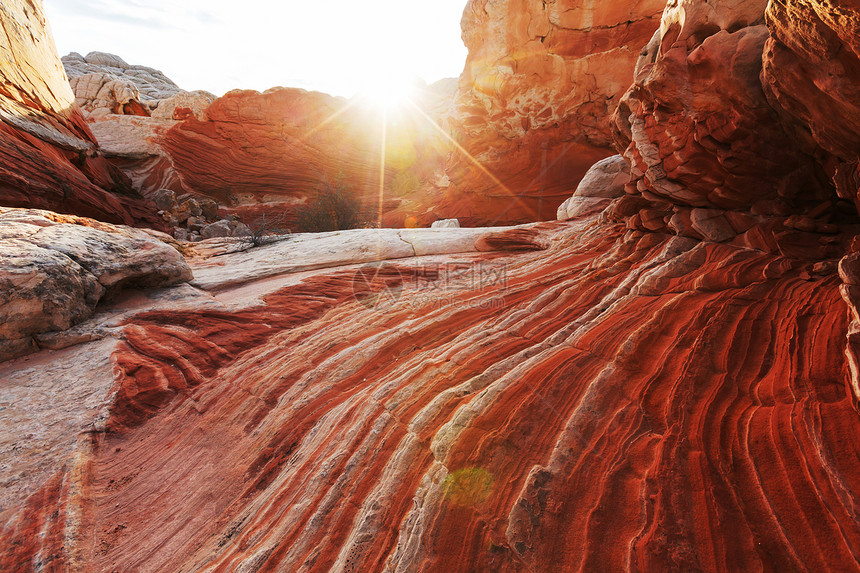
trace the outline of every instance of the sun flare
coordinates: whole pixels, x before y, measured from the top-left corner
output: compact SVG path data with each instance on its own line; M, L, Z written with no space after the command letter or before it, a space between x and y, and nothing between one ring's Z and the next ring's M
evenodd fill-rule
M391 75L381 75L366 82L360 91L359 95L373 105L387 109L401 106L407 103L414 94L416 90L416 80L401 76Z

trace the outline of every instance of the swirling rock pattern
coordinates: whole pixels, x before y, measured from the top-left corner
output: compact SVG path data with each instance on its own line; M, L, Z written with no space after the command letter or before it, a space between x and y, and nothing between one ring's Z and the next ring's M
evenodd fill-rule
M805 272L812 261L729 245L634 231L591 218L530 228L549 249L531 254L481 253L390 262L375 269L367 284L390 297L354 298L355 269L328 270L268 280L217 294L220 307L153 310L132 317L109 347L115 374L100 382L110 389L94 425L74 443L58 438L51 449L57 473L30 485L29 497L4 492L0 538L0 566L11 570L72 565L84 570L495 571L746 571L859 570L860 528L853 509L860 487L858 415L846 383L842 354L847 323L835 270L812 276ZM14 408L24 411L38 400L21 391ZM9 458L22 465L27 446Z
M208 107L202 119L191 117L171 127L161 139L161 145L185 188L214 197L231 210L249 215L274 209L290 218L303 205L314 200L326 183L343 183L360 202L370 218L401 228L409 214L422 214L433 205L433 197L424 196L422 191L442 170L450 145L427 111L418 112L410 105L384 116L380 109L363 107L361 102L293 88L274 88L263 93L249 90L235 90L216 100ZM416 107L426 109L445 97L432 93L432 87L416 96ZM385 156L384 181L380 177L383 143Z

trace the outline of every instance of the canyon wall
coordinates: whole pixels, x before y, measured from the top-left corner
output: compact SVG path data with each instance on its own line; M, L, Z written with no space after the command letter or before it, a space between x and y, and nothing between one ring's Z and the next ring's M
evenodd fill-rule
M109 103L94 115L94 129L109 156L148 194L162 187L216 197L233 211L247 215L276 208L289 213L313 197L321 183L336 177L347 180L370 212L382 212L384 225L428 225L437 219L458 218L465 225L487 225L551 219L592 163L612 154L609 119L628 85L641 49L657 29L662 0L628 1L599 5L581 0L556 2L482 0L468 3L462 20L463 38L470 51L456 97L449 81L416 90L409 103L392 108L383 133L382 111L356 98L350 101L292 89L273 89L261 94L249 91L229 93L204 114L205 107L183 117L160 116L161 122L127 118L124 114L140 115L134 93L158 82L147 78L143 84L127 74L136 67L107 54L69 55L65 60L82 106L90 112L101 98ZM387 164L380 206L380 150L383 134L387 139ZM149 135L140 126L151 126Z
M857 81L860 71L860 18L856 2L785 1L769 3L767 13L767 20L771 35L766 45L762 78L766 91L775 108L781 111L784 120L792 129L792 135L820 160L837 187L840 197L856 202L860 183L858 164L860 157L860 86Z
M351 100L293 88L273 88L262 93L251 90L234 90L219 98L205 92L184 92L159 71L144 66L130 65L117 56L96 52L83 57L75 53L62 58L81 107L107 158L129 176L144 196L152 197L165 188L181 196L186 194L218 200L223 214L239 214L250 222L263 213L276 214L292 227L297 210L314 201L328 184L344 187L359 203L366 221L400 227L420 222L414 215L427 209L433 200L422 192L442 175L450 147L443 129L456 86L448 80L416 88L409 102L387 110L361 96Z
M425 116L440 97L430 92L416 94L415 100L422 110L420 114L407 106L386 112L357 99L351 100L298 89L275 88L262 93L251 91L233 91L213 102L200 119L192 117L174 126L164 134L161 144L185 188L216 198L229 211L250 215L263 211L279 211L291 219L296 210L313 201L327 183L343 185L360 203L367 219L402 227L409 213L415 210L409 204L426 199L421 194L425 181L432 180L442 169L448 149L444 139ZM384 175L381 191L381 169Z
M153 206L143 201L133 188L130 181L98 152L97 143L75 104L75 99L57 55L40 2L13 0L0 4L0 16L5 24L0 39L0 50L4 55L0 67L0 164L0 205L44 208L61 212L89 216L112 222L162 227Z
M612 154L608 120L627 87L640 52L658 27L663 0L622 0L604 3L585 0L473 0L467 3L462 20L463 39L469 50L451 123L455 139L462 148L454 152L447 172L450 184L441 190L442 197L433 208L440 218L455 217L472 224L519 222L550 219L593 163Z

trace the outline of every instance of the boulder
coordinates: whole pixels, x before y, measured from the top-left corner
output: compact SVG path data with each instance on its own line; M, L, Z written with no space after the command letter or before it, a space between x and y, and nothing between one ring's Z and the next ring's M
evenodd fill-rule
M216 237L227 237L231 236L233 232L233 228L231 228L230 222L226 220L221 220L204 226L200 232L203 239L215 238Z
M436 221L431 224L431 228L460 228L459 220L455 219L445 219Z
M90 316L103 295L127 287L157 287L187 281L192 278L190 269L180 253L144 231L77 218L58 218L53 212L0 208L0 360L6 360L34 348L33 335L48 331L64 330Z
M557 220L566 220L578 217L601 210L609 204L608 200L620 197L625 194L625 185L630 181L630 169L625 159L620 155L615 155L600 161L593 165L579 183L574 194L558 207L557 214Z
M620 155L615 155L598 162L592 166L577 186L574 196L579 197L606 198L612 199L620 197L625 193L625 186L630 180L630 168L626 160Z
M171 211L177 206L176 193L169 189L160 189L150 196L151 198L159 209L165 211Z

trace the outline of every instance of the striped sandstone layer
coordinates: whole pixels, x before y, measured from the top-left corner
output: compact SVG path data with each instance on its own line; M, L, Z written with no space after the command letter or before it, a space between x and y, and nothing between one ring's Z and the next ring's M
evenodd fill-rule
M855 500L860 490L860 425L846 381L843 352L847 321L834 264L810 273L812 261L670 235L632 231L591 218L500 233L494 244L545 250L479 253L398 259L376 269L358 292L354 266L283 276L218 290L207 306L150 310L126 320L117 339L65 350L77 356L109 354L113 367L101 370L104 397L77 440L26 500L0 508L2 568L167 571L476 571L739 571L859 570L860 526L855 518ZM36 373L73 356L37 356ZM33 397L22 391L14 406L25 411ZM483 268L488 278L477 282L465 272Z

